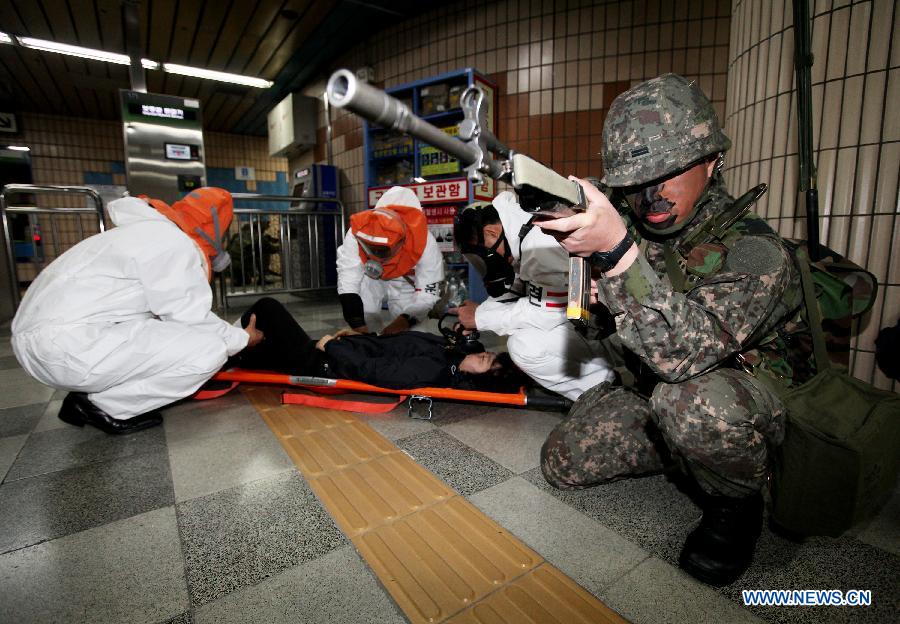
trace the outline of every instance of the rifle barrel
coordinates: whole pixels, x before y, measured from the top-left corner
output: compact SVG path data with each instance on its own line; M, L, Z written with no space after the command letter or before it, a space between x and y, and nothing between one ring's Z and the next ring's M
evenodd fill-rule
M408 134L453 156L462 162L465 167L478 160L478 150L414 115L406 105L384 92L361 81L350 70L342 69L333 73L327 84L326 91L329 103L338 108L344 108L372 122L393 130Z

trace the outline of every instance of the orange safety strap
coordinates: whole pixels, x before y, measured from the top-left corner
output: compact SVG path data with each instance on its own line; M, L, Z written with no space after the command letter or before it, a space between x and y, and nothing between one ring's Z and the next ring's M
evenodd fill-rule
M238 380L231 382L223 382L225 385L221 388L211 388L201 387L191 398L195 400L206 400L215 399L229 393L241 383ZM339 388L323 387L309 387L308 390L324 395L335 395L346 394L347 391ZM211 381L220 381L213 378Z
M381 403L375 403L363 401L356 401L330 398L305 394L285 392L282 396L282 404L303 405L361 413L387 413L395 408L408 398L403 395L399 396L396 401Z
M220 389L205 389L202 387L190 398L197 400L208 400L218 398L225 395L238 386L240 382L234 381Z

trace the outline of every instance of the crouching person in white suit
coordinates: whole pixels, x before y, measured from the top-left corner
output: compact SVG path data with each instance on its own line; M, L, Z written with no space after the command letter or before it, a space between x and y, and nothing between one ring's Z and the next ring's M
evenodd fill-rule
M569 261L567 252L561 251L555 239L530 224L530 215L522 210L513 192L503 191L489 204L474 204L466 207L456 220L454 238L468 260L482 276L490 299L479 305L470 301L458 308L459 320L464 327L508 336L507 348L514 363L539 384L574 401L586 390L614 379L614 372L599 350L599 344L580 335L566 318Z
M373 208L352 215L350 228L337 252L338 292L344 318L350 328L362 333L377 332L392 334L410 329L427 318L428 313L438 302L445 277L443 256L434 237L428 230L427 221L416 194L408 188L395 186L384 193ZM382 302L386 297L389 319L382 316Z
M191 395L223 365L228 357L263 340L254 323L245 329L233 326L212 313L211 272L224 270L230 261L221 243L232 217L232 198L226 190L204 187L170 206L160 201L127 197L109 203L108 214L116 227L78 243L44 269L27 291L12 324L12 344L17 359L27 372L42 383L68 392L58 416L65 422L80 426L88 423L108 433L131 433L163 422L157 408Z

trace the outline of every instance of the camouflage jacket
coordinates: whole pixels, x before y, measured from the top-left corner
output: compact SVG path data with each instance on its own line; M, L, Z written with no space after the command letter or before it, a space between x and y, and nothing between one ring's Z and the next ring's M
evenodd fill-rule
M638 356L643 364L665 382L679 382L723 365L749 369L764 368L788 384L797 377L796 367L807 361L808 333L799 320L802 292L798 270L790 253L779 236L763 219L752 213L745 214L717 238L686 247L681 244L734 202L721 181L716 181L702 196L690 225L677 234L662 241L644 240L641 244L643 253L623 274L599 280L599 292L616 320L616 331L624 346ZM682 276L687 278L683 290L673 287L671 262L667 271L666 246L678 260Z

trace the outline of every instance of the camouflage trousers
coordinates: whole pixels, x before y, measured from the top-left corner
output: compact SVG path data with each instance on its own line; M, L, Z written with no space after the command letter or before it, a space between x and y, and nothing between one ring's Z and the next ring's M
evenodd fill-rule
M715 495L744 496L763 489L768 479L770 450L784 440L785 410L780 400L759 381L747 373L731 369L719 369L677 384L659 383L648 401L629 389L602 384L586 392L576 401L569 414L549 435L541 450L541 467L547 482L561 489L580 489L627 477L663 471L667 455L679 462L707 493Z

